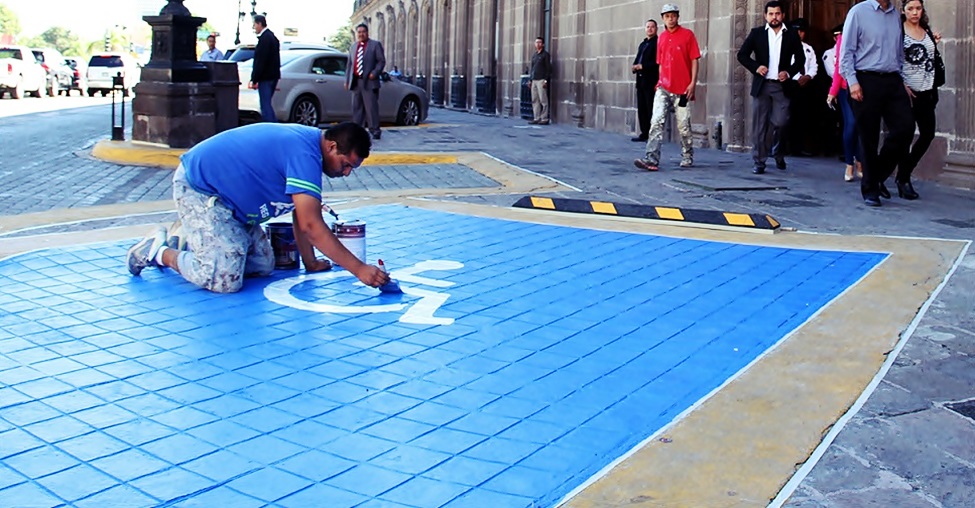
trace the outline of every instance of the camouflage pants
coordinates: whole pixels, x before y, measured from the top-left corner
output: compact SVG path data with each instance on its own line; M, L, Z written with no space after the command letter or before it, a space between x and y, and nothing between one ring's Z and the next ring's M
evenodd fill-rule
M693 142L690 119L690 103L685 107L678 106L680 95L669 92L662 88L658 88L654 97L651 122L646 149L646 158L655 164L659 163L660 155L660 146L662 141L664 124L666 116L672 106L675 110L678 131L681 137L682 161L693 161Z
M202 288L219 293L237 292L242 288L244 276L268 276L274 268L274 258L269 239L260 225L246 225L235 219L231 211L214 196L205 195L193 189L186 181L184 168L180 165L174 174L173 189L178 215L182 224L182 235L185 239L188 250L180 253L177 260L178 271L188 281Z

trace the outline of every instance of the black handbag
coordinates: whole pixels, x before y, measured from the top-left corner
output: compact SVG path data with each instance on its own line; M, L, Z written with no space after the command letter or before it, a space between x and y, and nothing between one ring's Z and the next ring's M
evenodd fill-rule
M937 47L937 43L934 36L930 30L927 30L928 35L935 44L934 61L934 69L935 73L934 78L934 88L938 88L944 85L946 81L946 74L945 65L941 54Z

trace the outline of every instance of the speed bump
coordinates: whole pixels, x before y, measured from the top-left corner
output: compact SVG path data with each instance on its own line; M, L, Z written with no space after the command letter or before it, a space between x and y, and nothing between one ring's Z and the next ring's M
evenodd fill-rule
M524 196L513 205L515 207L563 212L592 214L665 221L688 224L721 227L729 227L774 232L780 228L780 223L770 215L725 212L710 210L680 208L577 199L539 197L534 196Z

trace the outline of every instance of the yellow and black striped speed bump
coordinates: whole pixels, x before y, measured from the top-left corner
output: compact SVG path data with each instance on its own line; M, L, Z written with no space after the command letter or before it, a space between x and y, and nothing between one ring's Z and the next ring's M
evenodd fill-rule
M759 214L749 214L655 206L574 199L554 198L531 196L525 196L515 203L514 207L565 212L606 215L657 220L680 223L744 228L756 230L776 231L780 226L779 222L769 215Z

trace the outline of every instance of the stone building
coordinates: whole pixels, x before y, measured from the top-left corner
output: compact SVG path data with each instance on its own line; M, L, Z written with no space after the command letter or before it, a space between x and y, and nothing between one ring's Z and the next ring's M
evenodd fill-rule
M629 134L635 131L636 115L634 83L629 69L648 17L659 20L662 0L354 0L353 23L367 22L372 36L385 44L389 68L394 64L429 92L435 105L518 117L522 103L522 77L532 56L534 38L542 35L554 61L554 76L550 88L552 121ZM677 0L681 10L681 24L696 33L703 55L692 119L698 144L736 150L749 149L751 76L734 58L750 28L763 22L764 0ZM951 185L975 188L975 37L975 4L970 0L929 0L926 4L933 27L943 33L942 49L948 76L938 107L938 136L916 173L920 178L935 179ZM805 17L811 25L807 41L820 53L833 44L828 31L841 22L854 0L784 0L787 18ZM903 0L893 0L899 9Z

